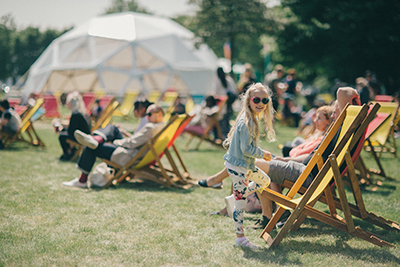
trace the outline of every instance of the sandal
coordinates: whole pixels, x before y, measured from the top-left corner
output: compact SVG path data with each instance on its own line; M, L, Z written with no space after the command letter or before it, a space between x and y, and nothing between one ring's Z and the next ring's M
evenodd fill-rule
M217 212L212 212L207 215L211 216L218 215L224 216L228 216L228 214L223 214L219 211L215 211Z
M223 186L222 182L216 184L212 186L208 186L207 184L207 180L205 179L203 180L199 180L198 183L199 186L209 188L218 189L222 189L223 187Z

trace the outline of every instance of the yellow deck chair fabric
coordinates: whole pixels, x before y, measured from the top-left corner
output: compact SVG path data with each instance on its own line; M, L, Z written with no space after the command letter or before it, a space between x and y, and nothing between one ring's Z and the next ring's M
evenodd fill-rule
M161 92L159 91L153 91L149 94L148 99L148 101L154 103L158 103L159 99L161 95Z
M378 102L381 106L378 112L381 113L388 113L392 116L386 121L371 135L369 139L371 142L372 147L366 143L365 145L371 149L375 149L379 148L383 152L383 147L387 144L389 137L392 137L394 143L394 137L392 136L394 123L397 119L398 109L398 104L393 102ZM395 155L396 151L396 146L392 144L392 151ZM377 103L376 101L371 103Z
M116 111L114 111L113 115L116 116L127 117L131 112L134 106L134 102L137 97L138 97L139 93L138 91L131 91L126 93L122 103Z
M287 233L301 216L308 216L318 220L341 230L379 246L394 246L391 244L379 239L379 237L371 233L363 231L360 227L355 227L353 222L349 204L345 193L339 167L344 160L348 163L348 167L353 166L349 148L355 145L372 118L370 115L366 121L368 108L365 104L362 108L355 106L348 106L342 113L339 118L330 129L323 141L304 171L286 196L269 189L264 190L262 195L277 203L281 206L272 218L264 230L261 235L271 247L278 245ZM305 193L300 197L295 197L304 181L315 165L317 164L320 171ZM331 191L328 186L333 177L339 194L340 204L345 218L341 218L337 214ZM292 213L283 227L273 239L270 234L285 209L292 209ZM339 138L335 148L326 161L322 162L321 155L338 130L342 126ZM313 208L314 203L322 193L324 192L328 199L330 215L324 212ZM353 139L355 131L360 125L361 130L357 130L357 137Z
M130 160L125 166L120 166L110 161L104 160L109 165L118 170L113 179L119 182L123 181L128 174L131 173L136 174L136 170L140 170L143 177L161 184L169 186L175 185L173 178L168 174L167 170L160 161L160 158L164 152L167 152L167 146L174 136L178 128L184 120L189 117L186 115L175 115L171 120L159 133L148 141L140 150L135 157ZM160 170L156 171L147 166L155 160ZM145 175L148 173L152 174L157 173L157 178L152 175ZM140 158L143 158L138 163L134 163ZM107 187L113 182L111 181L104 187Z
M102 113L100 117L96 122L94 126L92 127L92 131L97 130L95 129L103 128L108 125L111 120L112 116L114 112L118 107L119 105L118 101L112 101L114 102L110 103Z

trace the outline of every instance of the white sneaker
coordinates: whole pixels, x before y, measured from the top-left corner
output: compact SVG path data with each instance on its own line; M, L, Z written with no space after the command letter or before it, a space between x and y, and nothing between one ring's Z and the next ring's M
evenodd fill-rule
M252 250L256 250L261 249L261 247L257 245L251 243L247 238L247 236L244 240L240 240L236 239L235 244L236 247L248 248Z
M86 146L90 148L91 149L96 149L98 146L98 142L94 139L92 135L87 134L79 130L77 130L74 132L74 136L78 143L84 146Z
M65 186L72 187L87 188L87 183L85 182L86 183L81 183L79 180L79 178L76 178L68 182L63 182L61 183Z
M232 195L225 197L225 201L228 215L232 218L234 207L235 201L233 193Z

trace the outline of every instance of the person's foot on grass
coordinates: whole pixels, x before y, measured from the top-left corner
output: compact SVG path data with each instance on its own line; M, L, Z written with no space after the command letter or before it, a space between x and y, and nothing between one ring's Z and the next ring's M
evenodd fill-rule
M87 182L83 183L79 181L79 178L74 178L73 180L66 182L61 183L65 186L71 187L86 188L87 188Z
M257 250L261 248L260 246L253 244L249 241L247 237L243 236L245 237L237 238L236 238L235 242L235 246L237 247L248 248L252 250Z

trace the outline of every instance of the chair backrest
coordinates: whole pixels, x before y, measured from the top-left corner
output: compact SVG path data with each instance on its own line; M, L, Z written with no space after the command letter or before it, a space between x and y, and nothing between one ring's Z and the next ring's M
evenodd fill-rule
M384 145L389 135L394 122L396 120L398 108L398 104L393 102L378 102L381 106L379 110L378 109L378 113L387 113L391 114L391 118L387 120L381 124L381 125L369 138L370 141L373 142L377 141L379 144ZM375 101L371 103L377 103Z
M46 111L46 117L51 118L59 118L60 116L60 114L58 110L58 102L55 96L51 94L47 94L43 95L43 97L44 102L43 103L43 107Z
M375 101L380 102L391 102L393 101L393 97L389 95L376 95L375 97Z
M161 95L161 92L159 91L153 91L149 94L148 98L148 102L149 101L153 103L158 103L159 99Z
M97 97L95 93L93 92L85 92L82 94L82 98L86 109L89 116L91 114L91 110L94 104Z
M96 122L94 126L92 127L92 131L97 130L95 129L103 128L106 126L107 126L111 119L113 113L117 108L119 105L120 104L116 101L114 101L114 102L107 106L105 110L104 110L99 118Z
M102 109L104 110L115 100L115 96L109 95L104 95L99 98L99 103L100 107L104 108Z
M179 116L174 116L168 124L161 130L159 134L152 138L154 148L157 154L157 155L161 155L162 153L167 147L170 142L174 137L177 130L187 116L188 115L177 115ZM137 165L132 168L137 169L139 169L149 164L154 161L154 156L151 151L148 151L144 157Z
M320 156L326 148L336 133L340 131L338 140L332 153L336 156L336 159L340 166L348 149L351 142L354 142L353 135L356 129L364 119L367 114L368 108L365 104L363 107L357 106L348 106L341 114L329 131L307 166L305 170L299 178L299 180L305 180L305 179L311 171L314 166L321 160ZM321 181L316 188L307 203L310 203L320 196L323 191L328 185L333 177L333 172L326 161L317 176L324 175ZM288 194L288 197L293 198L300 187L303 184L297 181ZM302 200L303 196L295 199L292 202L298 203Z
M8 100L10 107L14 107L20 104L21 100L21 98L9 98L6 100Z
M368 126L366 132L366 136L365 138L367 139L377 130L379 126L391 117L391 114L389 113L377 113L376 116L371 122Z
M134 100L136 99L139 94L139 92L137 91L130 91L125 94L123 101L120 106L119 109L122 113L124 115L128 115L129 113L132 109L134 104Z
M20 132L21 133L25 132L30 125L32 117L33 117L36 112L37 112L44 102L44 99L40 98L38 100L37 98L36 104L31 108L29 110L22 120Z

